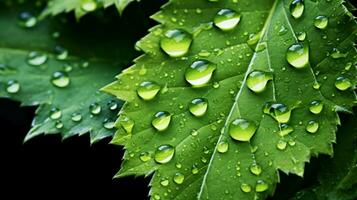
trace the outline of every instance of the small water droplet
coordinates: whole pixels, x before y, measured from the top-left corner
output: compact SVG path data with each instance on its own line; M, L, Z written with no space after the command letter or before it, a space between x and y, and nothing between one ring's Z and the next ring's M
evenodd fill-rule
M242 183L240 188L241 188L242 191L246 193L252 192L251 191L252 189L250 185L248 184Z
M193 136L197 136L198 135L198 131L195 129L194 128L191 132L192 137Z
M173 158L175 151L174 147L170 145L166 144L162 145L160 145L156 150L154 158L157 163L162 164L168 163Z
M239 141L250 141L250 140L255 133L257 128L257 126L252 122L245 119L241 119L240 118L233 120L230 124L229 129L229 133L232 138Z
M328 25L329 21L327 17L325 16L320 16L322 15L318 16L317 16L314 21L314 26L319 29L325 29Z
M61 118L62 114L62 112L59 108L53 107L52 109L51 107L50 114L50 118L54 120Z
M258 165L255 163L253 163L250 167L250 169L251 173L258 176L259 175L262 173L262 168Z
M64 127L63 123L59 120L55 122L55 127L58 129L62 129Z
M293 127L287 124L280 124L280 128L279 135L282 136L282 137L287 135L294 131Z
M122 114L119 116L119 120L118 121L121 126L126 132L127 133L131 133L133 129L135 123L134 122L134 121L124 114Z
M101 110L101 106L97 103L92 103L89 107L90 113L94 115L96 115L100 114Z
M247 84L248 88L254 92L259 93L265 90L266 88L266 86L269 80L273 80L271 79L273 78L271 73L269 73L261 71L252 71L248 76L247 80Z
M217 151L220 153L226 153L228 150L229 146L227 142L225 141L220 141L217 146Z
M306 38L306 32L299 32L298 34L297 32L297 37L300 42L303 42Z
M188 67L185 73L185 77L186 81L192 85L194 87L201 87L206 86L207 83L209 83L212 77L213 73L216 69L216 65L213 63L209 61L205 60L198 60L192 63L192 64L189 68Z
M139 158L142 162L146 162L150 160L151 160L151 156L149 152L141 152L139 156Z
M304 10L304 1L302 0L293 0L290 4L290 11L292 16L296 19L300 18L303 14Z
M258 180L256 184L255 191L258 192L263 192L267 190L269 186L268 185L265 181L261 180Z
M189 109L190 113L197 117L199 117L203 116L206 112L208 107L208 103L206 99L202 98L196 98L191 101L189 105Z
M301 43L298 43L291 45L288 49L286 54L286 58L289 64L298 69L304 68L308 66L309 62L309 49L308 45L305 45Z
M70 83L70 79L67 73L65 72L59 71L55 71L57 72L54 72L51 78L51 83L55 86L60 88L64 88L68 86Z
M217 89L217 88L221 87L220 86L219 82L214 82L213 84L213 88Z
M81 3L81 9L85 12L91 12L95 10L96 10L97 6L97 2L94 0L82 0Z
M195 163L192 167L192 171L191 169L192 174L196 174L200 171L199 170L196 164Z
M336 48L335 47L330 55L333 59L336 59L348 57L347 56L348 53L343 53L341 52Z
M341 76L337 78L335 82L335 87L339 90L343 91L347 90L352 87L352 83L351 83L350 79L349 79Z
M311 113L316 114L320 114L323 109L323 105L321 101L317 100L313 101L310 104L310 105L309 109Z
M160 90L162 88L157 83L150 81L145 81L141 83L137 90L137 94L144 100L150 100L154 99Z
M108 103L108 106L111 111L113 111L117 109L118 107L118 105L116 101L112 100L111 99Z
M162 178L160 182L161 185L165 187L169 185L169 180L166 178Z
M19 16L18 23L21 27L27 28L31 28L35 26L37 23L37 18L34 16L29 12L21 12Z
M183 30L179 29L173 29L166 32L165 32L164 36L160 41L160 45L163 51L169 55L171 57L179 57L183 56L188 53L190 47L192 42L192 37L190 34Z
M280 123L288 123L290 120L291 115L291 111L285 104L279 103L275 103L267 102L264 107L263 112L270 115L275 118L275 120L279 122Z
M285 150L287 145L287 142L283 140L279 140L276 145L277 149L281 150Z
M161 111L156 113L153 120L152 121L152 125L155 129L159 131L163 131L167 129L171 121L171 116L172 116L169 112L163 111Z
M82 115L79 113L72 113L71 118L72 121L77 122L78 122L82 120Z
M15 94L19 92L21 88L21 86L19 82L15 80L9 80L6 85L6 92L10 94Z
M185 177L182 173L179 172L175 173L175 174L173 179L176 184L182 184L184 181Z
M306 131L310 133L316 133L318 131L319 127L319 123L313 120L309 121L306 127Z
M235 11L230 9L221 9L216 15L214 19L214 24L220 29L224 31L228 31L233 29L239 24L241 17L241 15Z
M59 60L65 60L68 56L68 50L60 46L56 46L54 50L55 54L56 54L56 58Z
M36 51L32 51L28 54L27 59L27 63L30 65L34 66L38 66L43 64L47 62L48 58L48 56L44 53L43 53Z
M316 90L320 89L321 85L319 84L321 83L315 82L314 81L313 88Z
M104 128L108 129L109 130L113 129L115 126L115 121L107 118L105 120L104 118L103 124Z

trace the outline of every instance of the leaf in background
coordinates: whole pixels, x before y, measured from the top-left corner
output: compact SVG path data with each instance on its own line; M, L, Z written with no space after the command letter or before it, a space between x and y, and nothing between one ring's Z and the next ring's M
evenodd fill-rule
M356 96L353 90L356 84L357 70L355 66L357 54L353 44L356 39L357 29L356 22L340 1L241 0L237 1L181 0L172 0L158 13L152 17L162 24L151 29L151 33L137 44L146 54L136 60L136 64L118 76L118 80L104 89L126 102L117 123L118 130L112 143L125 146L124 164L116 177L132 175L148 175L154 172L150 195L154 199L263 199L274 192L279 176L277 170L302 176L305 164L313 154L332 154L332 144L335 140L336 127L339 123L337 111L351 112L351 108L356 102Z
M74 11L77 19L78 19L87 13L95 11L98 8L102 8L100 7L106 8L114 4L117 8L120 13L122 13L124 9L125 9L127 5L136 0L50 0L47 6L44 11L43 10L42 17L44 17L50 15L54 16L64 12L69 12Z
M357 121L356 116L354 116L346 121L338 132L337 143L334 149L334 155L332 159L325 159L320 162L319 177L319 185L304 190L299 192L294 199L298 200L353 200L357 198L357 127L356 125Z
M14 99L22 102L23 106L39 105L33 124L33 127L27 135L26 140L43 133L48 134L61 132L64 139L74 135L79 135L90 132L91 143L112 135L114 131L113 123L121 106L121 102L107 94L97 91L113 79L113 74L119 73L123 66L128 65L136 54L133 45L136 39L135 28L128 28L126 32L118 28L113 28L112 22L104 21L100 19L89 18L78 25L69 18L55 18L39 22L31 28L32 19L28 17L24 20L19 20L19 16L29 16L37 10L34 6L18 5L6 6L0 3L0 25L1 29L0 36L0 96ZM116 18L112 18L119 28L123 23ZM112 17L109 13L106 17Z

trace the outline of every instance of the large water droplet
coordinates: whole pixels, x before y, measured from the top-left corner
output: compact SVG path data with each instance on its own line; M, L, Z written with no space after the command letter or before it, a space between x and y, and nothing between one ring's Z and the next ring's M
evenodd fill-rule
M310 105L309 109L311 113L316 114L320 114L323 109L323 105L321 101L317 100L313 101L310 104Z
M306 131L310 133L316 133L318 131L319 127L319 123L313 120L309 121L306 127Z
M202 87L209 83L212 77L213 73L216 69L216 65L213 63L209 61L205 60L198 60L194 62L193 62L191 66L187 69L185 73L185 77L186 81L190 83L193 87Z
M55 86L60 88L64 88L68 86L70 83L70 79L67 73L65 72L59 71L55 71L57 72L54 72L51 79L51 83Z
M261 174L262 170L262 168L260 166L255 163L254 163L250 166L250 170L252 174L257 175L257 176Z
M269 114L273 117L280 123L288 123L290 119L291 115L291 111L285 104L279 103L266 103L263 111L265 112L263 113Z
M271 73L269 73L261 71L252 71L248 76L247 80L247 84L248 88L254 92L259 93L265 90L266 88L266 86L269 80L273 80L271 79L273 78Z
M290 5L290 11L292 16L296 19L301 17L304 11L304 1L302 0L293 0Z
M317 16L314 21L314 26L319 29L325 29L328 25L329 20L328 19L326 16Z
M175 174L173 179L176 184L182 184L184 181L185 177L182 173L179 172L175 173Z
M91 12L95 10L96 10L97 6L97 2L94 0L82 0L81 9L86 12Z
M119 117L119 123L121 126L126 132L127 133L131 133L133 129L135 123L134 122L134 121L124 114L121 114Z
M19 20L18 22L21 27L29 28L34 27L37 23L37 18L30 13L28 12L21 12L19 16Z
M263 192L267 190L268 189L268 185L265 181L261 180L258 180L256 184L255 191L258 192Z
M156 151L155 154L154 158L157 163L163 164L167 163L173 158L175 151L174 147L170 145L166 144L159 146Z
M97 103L92 103L89 107L90 113L94 115L96 115L100 114L101 110L101 106Z
M241 15L235 11L230 9L221 9L216 15L214 19L214 24L220 29L224 31L228 31L233 29L239 24L241 17Z
M157 83L150 81L145 81L141 83L137 90L137 94L144 100L150 100L154 99L160 90L162 88Z
M79 113L72 113L71 118L72 121L74 122L78 122L82 120L82 115Z
M10 93L11 94L15 94L19 92L21 88L21 86L19 82L15 80L9 80L7 83L6 88L6 92Z
M183 30L179 29L172 29L174 30L169 30L165 32L164 36L160 41L160 45L164 52L165 52L171 57L179 57L183 56L187 54L192 42L192 37L190 34Z
M250 185L243 183L242 183L240 188L241 188L242 191L246 193L252 192L251 191L252 189Z
M228 150L229 146L227 142L225 141L220 141L217 146L217 151L220 153L226 153Z
M206 99L202 98L196 98L191 101L189 105L189 110L194 116L199 117L203 116L206 112L208 107L208 103Z
M151 158L151 157L149 152L142 152L141 154L140 152L139 158L141 161L146 162L152 159Z
M297 43L292 45L288 48L286 55L286 58L289 64L298 69L307 67L309 63L309 49L308 45L305 45L301 43Z
M153 120L152 121L152 125L155 129L159 131L163 131L167 129L171 121L171 116L172 116L169 112L163 111L161 111L156 113Z
M36 51L32 51L28 54L27 59L28 64L32 65L33 66L38 66L43 64L48 60L48 56L44 53L43 53Z
M62 111L58 108L55 107L51 109L50 112L50 118L54 120L61 118L62 114Z
M239 119L236 119L231 122L229 128L229 133L232 138L239 141L250 141L250 140L256 131L257 127L254 123L245 119Z
M351 83L350 79L349 79L341 76L337 78L335 82L335 87L339 90L344 91L352 87L352 83Z

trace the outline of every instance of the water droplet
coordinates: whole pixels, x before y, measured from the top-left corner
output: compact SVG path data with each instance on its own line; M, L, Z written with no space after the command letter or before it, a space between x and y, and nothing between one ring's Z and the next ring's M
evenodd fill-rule
M306 32L299 32L297 35L298 40L301 42L305 40L306 38Z
M243 183L242 183L240 188L241 188L242 191L246 193L252 192L251 191L252 189L250 185Z
M239 24L241 17L241 15L235 11L230 9L221 9L216 15L214 19L214 24L220 29L224 31L228 31L233 29Z
M153 120L152 121L152 125L155 129L159 131L163 131L167 129L171 121L171 116L172 116L169 112L163 111L161 111L156 113Z
M141 83L137 90L137 94L144 100L150 100L154 99L160 90L161 88L157 83L149 81L145 81Z
M173 179L176 184L182 184L184 182L185 176L179 172L175 173L175 174Z
M57 72L54 72L51 79L51 83L55 86L60 88L64 88L68 86L70 83L70 79L67 73L65 72L59 71L55 71Z
M146 162L152 159L151 158L151 157L149 152L141 152L139 156L139 158L142 162Z
M338 50L339 49L334 48L331 54L329 55L334 59L344 58L348 56L346 55L349 53L343 53Z
M38 66L43 64L48 61L48 56L44 53L43 53L36 51L32 51L28 54L27 59L27 63L30 65L34 66Z
M199 171L198 166L197 168L197 164L194 164L192 167L192 171L191 169L192 174L197 174Z
M321 85L319 84L321 83L315 82L314 81L313 88L316 90L320 89Z
M161 185L165 187L169 185L169 180L166 178L162 178L160 182Z
M352 83L351 83L350 79L349 79L341 76L337 78L335 82L335 87L339 90L344 91L352 87Z
M94 0L82 0L81 9L85 12L91 12L95 10L96 10L97 6L97 2Z
M175 151L174 147L170 145L166 144L159 146L156 151L155 154L154 158L157 163L164 164L169 162L173 158Z
M316 133L318 131L319 127L319 123L313 120L309 121L306 127L306 131L310 133Z
M310 104L310 105L309 109L311 113L316 114L320 114L323 109L323 105L321 101L317 100L313 101Z
M105 120L104 118L103 124L104 128L109 129L109 130L114 128L115 126L115 121L107 118Z
M37 18L30 13L28 12L21 12L19 16L19 20L18 22L21 27L30 28L34 27L37 23Z
M245 119L236 119L232 121L229 127L229 133L232 138L239 141L250 141L250 140L256 131L257 127L254 123Z
M214 82L213 84L213 88L217 89L217 88L221 87L220 86L219 82Z
M116 101L112 100L111 99L108 103L108 106L111 111L113 111L117 109L118 107L118 105Z
M262 170L262 168L260 166L255 163L254 163L250 166L250 170L252 174L257 175L257 176L261 174Z
M72 121L77 122L78 122L82 120L82 115L79 113L72 113L71 118Z
M279 135L282 136L282 137L287 135L294 131L293 127L287 124L280 124L280 128Z
M269 80L273 80L271 79L273 78L271 73L269 73L261 71L252 71L248 76L247 80L247 84L248 88L254 92L259 93L265 90L266 88L266 86Z
M67 63L66 62L63 66L63 70L68 73L69 71L70 73L73 69L72 65L71 65Z
M101 106L97 103L92 103L89 107L90 113L94 115L96 115L100 114L101 110Z
M309 49L308 45L305 45L301 43L298 43L291 45L288 49L286 54L286 58L289 64L298 69L304 68L308 66L309 62Z
M264 113L269 114L273 117L280 123L288 123L290 119L291 115L291 111L285 104L279 103L266 103L264 109Z
M127 133L131 133L133 129L135 123L134 122L134 121L124 114L122 114L119 116L119 120L118 121L121 126L126 132Z
M191 66L187 69L185 73L185 77L186 81L192 85L194 87L202 87L206 85L211 80L213 73L216 69L216 65L213 63L209 61L205 60L198 60L194 62L193 62Z
M228 150L229 146L227 142L225 141L220 141L217 146L217 151L220 153L226 153Z
M290 5L290 11L292 16L296 19L300 18L303 14L304 10L304 1L302 0L293 0Z
M179 57L183 56L188 53L190 47L192 42L192 37L190 34L183 30L179 29L172 29L174 30L169 30L165 32L164 36L160 41L160 45L163 51L169 55L171 57Z
M328 25L329 20L328 19L326 16L317 16L314 21L314 26L319 29L325 29Z
M21 86L19 82L15 80L9 80L7 83L6 87L6 91L11 94L15 94L19 92L21 88Z
M287 142L283 140L279 140L276 145L277 149L281 150L285 150L287 145Z
M266 182L262 180L258 180L256 184L255 191L258 192L263 192L267 190L268 188L268 184L266 183L264 183Z
M60 46L56 46L54 50L55 54L56 54L56 58L59 60L65 60L68 56L68 50Z
M189 109L190 113L197 117L199 117L203 116L206 112L208 107L208 103L206 99L202 98L196 98L191 101L189 105Z
M50 112L50 118L54 120L61 118L62 114L62 111L58 108L55 107L51 109Z
M58 129L62 129L64 127L63 123L59 120L55 122L55 127Z

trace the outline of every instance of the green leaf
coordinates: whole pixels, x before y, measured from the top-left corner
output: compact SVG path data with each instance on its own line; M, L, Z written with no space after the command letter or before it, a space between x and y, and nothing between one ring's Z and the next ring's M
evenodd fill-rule
M21 101L23 106L39 105L33 123L33 127L29 132L25 140L44 133L48 134L59 133L65 138L90 132L91 142L97 141L105 137L112 136L115 128L109 123L115 121L118 111L122 103L109 95L98 91L104 85L113 80L113 74L119 73L122 66L127 65L136 54L132 46L135 40L129 28L127 33L109 26L99 19L90 19L80 24L72 23L69 18L55 18L39 22L33 28L26 28L19 26L18 16L20 12L25 10L31 13L36 13L36 9L32 6L22 5L13 5L9 7L1 4L0 25L1 29L0 36L0 97L6 97ZM68 86L61 88L52 83L52 75L58 71L67 73L70 80ZM33 50L47 55L48 59L44 64L36 66L29 64L28 56ZM58 59L54 50L59 45L68 51L68 58ZM20 88L18 92L8 93L9 81L19 82ZM89 108L94 102L101 106L101 112L93 115ZM62 114L51 118L51 110L57 108ZM103 33L95 32L98 27ZM113 34L108 34L109 30ZM76 118L72 116L78 114Z
M304 165L311 157L320 154L332 154L332 144L335 140L336 127L339 123L337 111L351 112L351 108L356 102L356 96L353 89L356 85L357 71L355 65L357 55L353 43L356 39L357 27L356 22L340 1L317 1L305 0L305 11L300 19L293 19L289 10L291 0L250 0L209 2L208 0L171 0L160 12L152 17L162 24L151 29L151 33L141 40L138 45L146 54L136 60L136 64L119 75L117 81L103 89L126 101L117 122L118 130L113 140L114 144L125 145L124 163L116 177L132 175L153 175L150 195L156 199L263 199L274 192L279 176L278 171L303 175ZM205 59L211 63L207 68L211 70L216 67L210 82L204 87L194 89L185 79L185 74L192 64L199 59ZM287 63L286 56L288 48L298 43L298 32L306 32L306 41L299 43L309 48L309 62L297 69ZM218 28L221 24L213 25L212 21L221 9L231 9L242 15L239 24L230 31L223 31ZM287 124L294 129L290 134L281 134L280 125L271 112L274 108L268 109L269 115L262 111L267 102L283 103L292 114L289 120L283 116L277 116L280 122ZM253 135L249 142L237 141L230 136L233 121L242 122L239 118L249 120ZM257 70L265 72L267 76L273 76L263 92L256 93L247 88L247 79L251 72ZM154 81L162 88L153 100L145 101L137 95L138 86L145 81ZM166 130L159 132L150 124L158 111L165 111L171 114L171 122ZM196 98L205 98L208 102L208 111L201 117L196 117L189 112L189 103ZM189 44L190 34L194 38L187 54L183 57L171 58L161 49L176 48L172 53L185 54L185 45ZM179 30L168 32L178 34L177 41L184 40L185 44L171 46L162 38L168 38L164 34L173 29ZM313 101L320 101L323 106L322 112L312 113L309 109ZM328 24L325 29L318 23L314 26L315 19L319 16L328 17ZM342 85L348 85L347 90L341 91L334 86L337 78ZM176 151L170 161L172 151L160 145L171 145ZM160 158L156 157L161 148L166 150ZM235 135L242 136L242 130ZM245 136L252 134L249 130ZM243 128L249 124L244 122ZM280 114L277 108L275 113ZM160 41L165 44L160 46Z
M77 19L78 19L84 15L97 9L98 8L106 8L115 4L115 5L120 13L121 15L124 10L128 4L136 0L80 0L50 0L47 6L43 12L42 17L48 16L49 15L53 15L51 16L57 15L61 13L74 11Z
M319 184L308 189L303 190L298 193L294 199L298 199L302 200L306 199L317 200L353 200L357 198L357 125L356 127L357 120L356 116L354 116L346 121L338 132L337 143L334 149L334 154L333 158L325 159L320 162L320 168L318 169L319 175Z

